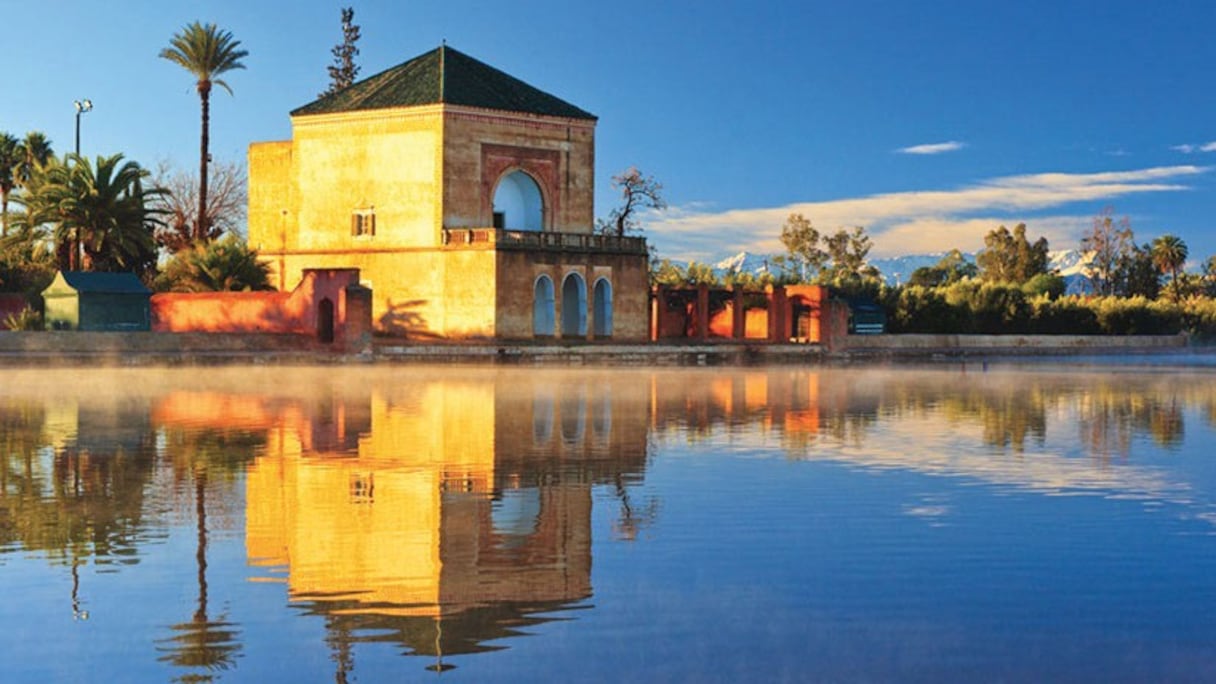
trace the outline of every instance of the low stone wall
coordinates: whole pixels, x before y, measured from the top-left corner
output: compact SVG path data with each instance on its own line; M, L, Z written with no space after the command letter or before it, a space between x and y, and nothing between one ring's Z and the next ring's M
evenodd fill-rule
M86 332L77 330L34 331L8 331L0 333L0 354L13 355L25 355L30 358L57 355L64 357L120 357L124 355L202 353L231 353L254 354L267 352L300 351L316 348L316 342L309 337L297 335L239 335L235 333L211 332Z
M1123 350L1132 351L1178 349L1188 347L1188 338L1184 335L1145 335L1131 336L1085 335L946 335L924 334L893 334L889 335L849 335L840 339L842 350L850 352L901 353L919 352L928 353L975 352L1064 353L1105 352Z
M291 293L269 292L209 292L205 293L165 293L153 295L151 302L152 315L155 330L165 332L252 332L294 334L307 334L311 332L303 325L308 303L300 298L292 298Z

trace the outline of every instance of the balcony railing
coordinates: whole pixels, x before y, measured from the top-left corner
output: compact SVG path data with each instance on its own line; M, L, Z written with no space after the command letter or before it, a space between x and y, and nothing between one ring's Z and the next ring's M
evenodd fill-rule
M575 233L546 232L488 228L456 228L443 230L443 245L450 247L474 247L513 250L569 251L636 254L647 254L645 238Z

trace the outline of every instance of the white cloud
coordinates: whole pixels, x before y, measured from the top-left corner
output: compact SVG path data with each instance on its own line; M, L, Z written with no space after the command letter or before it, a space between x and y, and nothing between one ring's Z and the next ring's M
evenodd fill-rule
M1197 145L1195 144L1182 144L1171 146L1171 149L1186 154L1191 154L1195 152L1216 152L1216 141L1206 143Z
M965 147L965 143L958 141L948 141L948 142L924 144L916 145L897 149L895 152L904 154L923 155L931 155L960 150Z
M982 246L983 236L994 227L1026 221L1032 235L1046 235L1055 249L1072 246L1090 219L1090 214L1013 218L1009 215L1061 208L1074 203L1112 200L1126 195L1188 190L1179 180L1207 172L1209 167L1181 165L1089 174L1046 173L994 178L956 189L900 192L817 202L801 202L778 207L741 209L711 212L683 206L651 214L646 222L647 234L663 256L703 261L743 250L762 253L784 252L779 240L781 223L792 213L805 214L822 232L853 225L865 226L874 243L873 257L942 251L957 247L966 251Z

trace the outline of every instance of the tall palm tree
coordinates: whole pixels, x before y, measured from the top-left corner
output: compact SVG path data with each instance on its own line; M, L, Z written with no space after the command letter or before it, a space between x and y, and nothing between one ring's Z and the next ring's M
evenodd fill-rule
M1176 295L1178 288L1178 279L1179 271L1185 263L1188 256L1188 248L1184 241L1176 235L1167 234L1158 237L1151 243L1150 255L1154 264L1162 274L1169 273Z
M195 228L195 239L202 242L209 237L209 220L206 213L207 199L207 168L209 160L209 104L212 85L219 85L232 94L232 90L225 81L217 77L231 70L246 68L240 60L248 55L247 51L239 49L240 41L234 40L232 32L220 30L215 24L203 24L197 21L186 26L173 37L168 48L162 50L159 56L183 67L197 79L196 86L201 103L200 182L198 219Z
M24 154L19 139L7 133L0 133L0 236L6 236L8 229L8 202L11 191L16 188L20 165L24 158Z

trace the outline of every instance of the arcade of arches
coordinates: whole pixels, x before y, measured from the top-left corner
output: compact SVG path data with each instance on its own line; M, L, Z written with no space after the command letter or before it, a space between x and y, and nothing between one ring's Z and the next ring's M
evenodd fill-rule
M542 274L536 278L533 287L533 336L538 337L553 337L560 331L560 337L570 339L587 338L589 328L595 338L607 338L613 336L613 313L612 284L607 277L600 276L595 281L589 302L586 281L580 272L571 271L562 278L559 297L552 278L547 274ZM560 301L560 315L558 307Z

